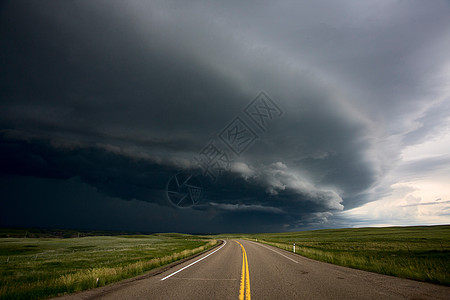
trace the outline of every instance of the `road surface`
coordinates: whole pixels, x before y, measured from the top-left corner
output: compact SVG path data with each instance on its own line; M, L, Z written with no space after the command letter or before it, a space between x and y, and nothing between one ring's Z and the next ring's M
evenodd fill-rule
M159 274L121 282L103 287L62 297L66 299L250 299L404 299L450 299L450 288L357 270L311 260L289 252L259 243L242 240L226 240L218 247Z

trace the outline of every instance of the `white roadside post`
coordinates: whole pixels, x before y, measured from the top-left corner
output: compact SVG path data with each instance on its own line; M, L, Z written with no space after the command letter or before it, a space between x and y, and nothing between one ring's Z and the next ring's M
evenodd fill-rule
M293 245L293 251L295 254L295 242Z

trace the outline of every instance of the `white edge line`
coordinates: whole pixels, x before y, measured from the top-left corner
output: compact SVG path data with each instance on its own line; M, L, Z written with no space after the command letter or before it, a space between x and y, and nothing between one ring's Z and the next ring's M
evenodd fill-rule
M213 254L219 250L226 245L226 241L224 239L224 244L220 247L214 251L203 257L188 265L178 270L163 278L160 280L162 281L174 275L191 266L204 259Z
M266 246L260 243L255 243L257 244L274 252L292 261L296 263L298 263L297 261L281 253Z

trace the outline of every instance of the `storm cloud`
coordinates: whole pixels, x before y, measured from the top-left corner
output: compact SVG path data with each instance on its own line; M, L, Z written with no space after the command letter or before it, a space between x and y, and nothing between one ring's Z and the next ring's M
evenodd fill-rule
M398 225L448 223L450 219L441 212L449 209L450 191L444 183L450 179L450 89L450 4L445 1L424 2L379 1L375 3L348 1L277 1L218 2L208 1L4 1L0 6L0 133L1 225L72 227L153 231L214 232L233 231L275 231L314 228L388 224ZM202 172L194 160L211 141L231 158L216 180L202 176L203 198L191 208L176 208L167 197L167 183L176 174ZM238 117L255 135L243 152L235 153L220 139ZM281 111L262 128L245 111L262 90ZM428 211L426 220L419 211L402 213L413 197L419 201L414 207L439 207ZM441 197L440 206L426 204ZM385 211L397 209L399 213L383 215ZM376 206L379 214L373 216L371 206Z

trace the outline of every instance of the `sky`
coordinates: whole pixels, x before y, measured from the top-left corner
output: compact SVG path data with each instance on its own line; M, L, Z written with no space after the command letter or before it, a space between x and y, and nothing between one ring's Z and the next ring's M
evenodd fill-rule
M295 231L324 228L450 224L450 3L446 1L162 1L87 1L1 1L0 9L0 226L102 229L153 232L190 232L194 233Z

